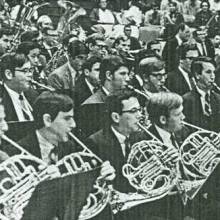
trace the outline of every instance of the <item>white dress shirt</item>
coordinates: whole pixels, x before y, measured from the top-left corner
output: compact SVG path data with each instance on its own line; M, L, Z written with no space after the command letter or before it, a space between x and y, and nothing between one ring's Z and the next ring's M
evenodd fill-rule
M55 148L55 146L51 144L48 140L43 137L38 130L36 130L37 140L38 138L40 148L41 156L43 161L49 165L53 161L51 161L52 159L56 161L57 163L58 159L58 155L51 155L51 151Z
M207 52L205 43L204 42L202 43L198 43L197 41L196 45L197 43L197 47L202 55L205 56L207 56ZM203 51L202 44L204 48L205 54L203 54Z
M92 94L94 94L94 88L95 88L87 79L86 77L85 80L85 81L87 85L88 86L90 91L91 91Z
M29 116L30 121L33 121L34 119L32 113L33 110L27 99L25 97L23 93L19 94L13 90L9 88L5 83L4 86L9 95L11 99L16 113L19 121L26 121L23 111ZM22 106L21 101L19 98L20 95L24 96L23 97L23 103L25 107L25 108Z
M185 71L180 67L179 68L179 69L184 78L190 89L191 91L192 89L192 88L189 77L188 73Z
M106 9L105 10L99 9L99 22L104 23L109 23L113 24L115 23L115 19L113 14L110 10Z
M119 142L120 143L123 155L126 156L126 150L125 147L126 149L125 139L126 141L126 136L125 136L117 131L112 125L111 128L116 137Z

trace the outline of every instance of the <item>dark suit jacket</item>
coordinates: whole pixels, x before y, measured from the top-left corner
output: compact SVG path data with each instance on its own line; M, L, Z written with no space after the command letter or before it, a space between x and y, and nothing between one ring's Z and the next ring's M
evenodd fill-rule
M72 97L73 97L74 87L75 89L76 72L74 69L70 69L70 68L67 62L65 64L56 69L49 75L48 80L48 84L52 87L59 91Z
M202 105L200 98L201 97L197 90L193 89L192 91L188 93L183 96L184 102L184 111L183 109L186 119L184 119L188 122L200 127L210 130L219 131L220 129L219 123L220 119L220 95L212 91L211 92L211 103L212 115L209 117L203 114L203 110Z
M2 100L3 105L4 105L6 116L6 121L18 121L18 118L15 110L16 106L14 106L10 96L9 95L7 91L4 87L5 86L1 86L0 89L0 96ZM31 105L33 105L34 102L38 95L38 94L35 90L31 89L30 89L24 93L24 94L26 98L30 104Z
M190 91L190 88L184 77L179 68L176 69L176 70L169 73L168 76L166 83L167 84L167 88L172 92L179 93L177 94L181 95L181 96ZM193 86L192 82L191 85L192 86Z
M103 126L105 115L104 113L105 109L105 103L104 103L107 96L106 95L102 89L99 89L98 91L91 96L84 102L81 105L79 109L78 125L77 125L80 129L84 137L87 137L92 134L101 129Z
M169 72L170 72L176 69L179 63L179 47L178 42L176 38L176 37L173 38L167 41L162 52L162 57L165 62L166 66L166 71Z
M112 131L110 127L106 127L106 128L97 132L89 137L86 142L87 146L104 161L106 160L110 161L111 165L115 168L116 172L116 177L114 181L113 180L113 185L114 189L118 190L118 191L127 193L128 192L135 192L136 190L132 187L130 185L128 181L122 174L122 169L123 165L127 162L122 152L121 146L116 137ZM139 205L141 206L134 207L128 210L122 211L113 216L115 220L132 220L136 219L143 220L147 219L144 213L145 213L145 205Z

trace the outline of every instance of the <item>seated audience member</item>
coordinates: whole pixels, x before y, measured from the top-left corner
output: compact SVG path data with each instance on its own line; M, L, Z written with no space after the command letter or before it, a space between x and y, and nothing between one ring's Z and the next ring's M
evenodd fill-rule
M101 88L91 96L83 102L79 110L79 123L78 127L81 129L83 136L88 136L93 133L99 130L102 126L104 122L103 115L105 107L105 101L108 96L116 91L126 87L128 83L129 79L129 70L127 66L120 57L111 55L111 56L104 58L100 66L100 74L99 76L101 84Z
M192 25L195 19L196 14L199 12L200 8L200 4L201 4L200 0L186 0L183 4L183 13L184 19L186 23Z
M200 5L201 10L198 12L197 13L195 17L194 26L198 27L202 26L206 26L209 20L212 16L212 13L210 9L210 5L209 1L203 0Z
M151 6L151 9L147 11L146 12L144 18L144 23L145 27L147 25L159 25L161 24L161 20L162 14L159 10L159 7L158 6L154 1Z
M49 75L48 79L48 83L49 85L57 90L61 91L61 92L69 95L72 97L74 90L75 86L75 82L77 79L81 74L82 69L82 65L84 62L86 57L87 51L87 50L84 44L78 40L75 40L69 44L68 49L68 61L63 65L56 69Z
M3 80L3 84L1 87L0 95L2 99L2 102L5 108L6 116L6 121L26 121L33 120L32 109L32 105L37 95L36 91L30 89L30 81L32 80L33 72L30 61L27 60L24 54L5 54L2 58L0 65L1 72Z
M90 14L90 18L93 22L95 24L114 24L116 23L116 19L113 13L110 9L107 8L108 1L106 0L99 0L98 3L98 7L93 9Z
M172 92L174 92L182 96L186 93L190 91L195 87L195 83L192 77L191 70L191 64L193 59L197 57L198 57L198 51L195 45L193 46L187 44L183 44L180 48L179 53L180 58L179 64L176 70L173 71L168 74L167 84L167 88Z
M11 29L7 29L3 28L0 31L0 56L1 56L10 51L11 50L13 38L14 34L12 30Z
M186 120L194 125L201 127L205 129L210 130L219 131L219 127L217 122L220 120L220 95L212 90L215 79L215 67L213 64L211 59L207 57L199 57L193 61L191 69L192 70L192 74L195 79L196 83L196 87L191 91L187 93L183 96L184 100L184 113L186 117Z
M160 4L160 9L162 12L167 11L168 11L169 7L169 2L170 4L171 0L162 0ZM172 0L172 2L176 2L177 4L178 12L182 13L183 11L183 7L181 2L174 0Z

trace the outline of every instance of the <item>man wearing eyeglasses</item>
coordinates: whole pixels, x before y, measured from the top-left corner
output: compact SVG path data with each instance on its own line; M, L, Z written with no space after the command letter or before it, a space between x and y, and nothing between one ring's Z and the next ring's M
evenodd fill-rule
M161 57L154 55L156 56L150 56L141 60L139 65L140 65L139 73L142 78L143 82L143 90L147 92L153 93L162 91L166 91L165 84L165 83L167 76L165 72L164 63L160 58Z
M6 117L6 121L33 121L32 109L31 105L37 96L36 92L30 89L30 82L32 79L33 74L33 70L29 61L27 62L24 54L6 54L4 57L3 55L0 65L3 81L3 85L1 86L0 95L2 97L2 101L5 107Z
M176 70L169 73L168 75L167 84L167 88L171 91L177 93L181 96L190 91L195 87L195 82L193 77L192 76L191 71L191 67L192 59L198 57L198 51L196 47L191 45L185 44L183 44L179 49L180 59L179 64Z
M138 123L142 117L141 112L141 108L136 95L132 92L125 90L121 90L116 93L107 97L106 102L106 125L99 131L91 135L87 140L87 146L91 148L91 150L104 160L108 159L116 171L116 177L113 183L113 187L118 191L126 193L134 191L134 190L130 185L127 180L122 174L122 166L126 163L128 155L129 154L131 145L130 144L129 138L132 133L138 130ZM124 219L128 219L132 220L138 218L138 216L143 214L135 209L131 209L123 212L120 212L113 217L119 220Z

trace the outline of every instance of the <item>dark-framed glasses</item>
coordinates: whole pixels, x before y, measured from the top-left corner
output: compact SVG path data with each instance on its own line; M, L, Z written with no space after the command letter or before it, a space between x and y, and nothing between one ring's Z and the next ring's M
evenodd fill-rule
M122 113L129 113L134 114L140 112L144 111L143 110L143 108L141 107L137 107L139 108L133 108L129 110L123 110Z
M167 78L167 74L164 72L153 72L151 75L155 77L159 80L161 80L163 78L167 79L165 78Z
M34 72L34 68L22 68L24 69L19 68L15 68L16 71L19 71L25 73L33 73Z

